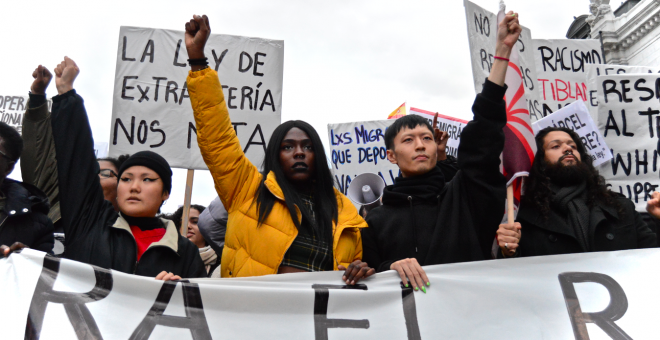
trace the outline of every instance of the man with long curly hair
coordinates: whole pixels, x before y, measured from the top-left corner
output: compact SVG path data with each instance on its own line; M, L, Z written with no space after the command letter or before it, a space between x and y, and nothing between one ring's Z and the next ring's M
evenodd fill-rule
M592 159L578 135L570 129L550 127L542 130L536 135L537 151L521 202L521 206L517 218L517 223L500 225L497 235L502 257L531 256L647 248L656 246L656 235L647 226L631 201L623 196L608 189L604 179L594 167ZM522 230L526 236L521 239Z

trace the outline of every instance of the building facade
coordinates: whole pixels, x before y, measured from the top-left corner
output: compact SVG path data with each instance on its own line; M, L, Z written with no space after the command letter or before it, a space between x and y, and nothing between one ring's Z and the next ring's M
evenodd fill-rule
M567 33L567 38L588 38L601 39L606 60L608 64L614 64L640 66L660 66L660 0L629 0L624 2L614 11L610 6L610 0L590 0L590 15L577 17Z

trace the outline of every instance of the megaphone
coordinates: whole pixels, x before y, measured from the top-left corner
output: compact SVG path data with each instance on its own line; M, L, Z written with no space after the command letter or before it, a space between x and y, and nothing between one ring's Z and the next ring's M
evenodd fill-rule
M370 205L374 203L380 203L379 201L383 194L383 191L386 185L383 179L378 175L371 173L363 173L351 181L347 193L348 198L357 204L364 205Z

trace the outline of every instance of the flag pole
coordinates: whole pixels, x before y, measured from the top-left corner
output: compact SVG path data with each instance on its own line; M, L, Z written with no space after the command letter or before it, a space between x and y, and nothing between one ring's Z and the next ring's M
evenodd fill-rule
M507 210L508 224L513 224L514 222L514 201L513 182L511 185L507 186Z
M186 238L188 226L189 214L191 203L192 190L194 174L194 169L188 169L187 174L187 178L186 183L184 200L182 221L180 231L181 235L185 236Z

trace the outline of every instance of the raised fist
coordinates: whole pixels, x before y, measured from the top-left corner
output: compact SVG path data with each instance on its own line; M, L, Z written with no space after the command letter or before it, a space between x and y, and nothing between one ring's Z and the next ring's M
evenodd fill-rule
M34 71L32 75L35 80L33 82L30 90L32 94L43 95L45 96L45 92L52 78L52 75L49 70L41 65L39 65Z
M73 84L76 78L79 73L79 69L76 64L73 60L65 56L63 61L54 69L56 85L59 94L61 95L73 89Z
M189 58L192 59L199 59L204 58L204 48L211 31L208 18L206 15L200 16L195 14L191 20L185 24L185 42Z

